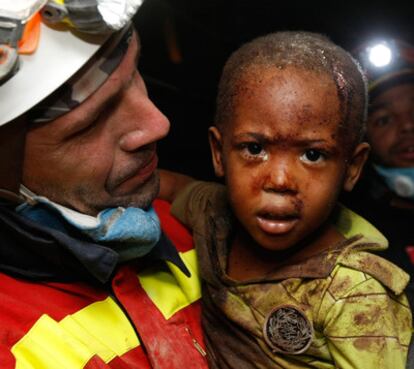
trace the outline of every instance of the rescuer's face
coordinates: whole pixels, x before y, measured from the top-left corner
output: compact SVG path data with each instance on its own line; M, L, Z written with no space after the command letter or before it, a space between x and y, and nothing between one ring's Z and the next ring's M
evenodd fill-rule
M414 167L414 83L408 83L401 85L395 86L386 90L373 99L370 105L370 111L367 126L367 136L372 148L372 154L375 161L380 164L391 167Z
M136 61L139 54L139 45L136 39L131 42L123 61L102 86L80 106L52 122L34 127L27 133L23 174L23 184L36 193L56 202L87 214L95 215L104 208L120 206L148 207L158 192L159 180L156 171L157 163L156 142L169 132L169 121L153 104L149 99L142 77L136 69Z

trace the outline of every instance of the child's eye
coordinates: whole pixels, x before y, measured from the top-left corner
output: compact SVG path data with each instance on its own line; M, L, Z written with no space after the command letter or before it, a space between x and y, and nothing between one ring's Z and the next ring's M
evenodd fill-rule
M248 160L252 160L261 159L265 157L266 153L265 149L263 145L257 142L245 142L247 143L242 143L239 147L240 150L243 157Z
M261 144L253 142L249 143L248 142L245 146L250 155L258 155L262 152L263 148Z
M324 160L325 159L325 155L320 151L315 149L307 149L302 155L300 159L304 162L313 163L318 163Z

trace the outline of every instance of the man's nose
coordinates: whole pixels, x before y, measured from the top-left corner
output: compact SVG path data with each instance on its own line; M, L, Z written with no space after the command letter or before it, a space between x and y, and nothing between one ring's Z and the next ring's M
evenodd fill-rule
M141 147L158 141L166 136L169 132L170 124L168 119L143 92L138 92L138 96L130 96L124 97L128 100L125 104L125 109L128 109L125 118L128 121L120 122L124 127L123 133L119 143L122 150L127 151L135 151Z
M401 120L401 128L402 132L406 133L409 132L414 132L414 112L411 111L411 112L404 115Z

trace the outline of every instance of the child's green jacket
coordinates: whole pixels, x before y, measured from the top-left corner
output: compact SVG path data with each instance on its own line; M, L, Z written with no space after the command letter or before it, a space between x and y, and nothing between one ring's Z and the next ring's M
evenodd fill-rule
M373 253L387 247L387 241L374 227L350 210L339 207L335 214L335 224L346 240L325 251L297 264L285 264L263 279L237 282L226 275L228 240L231 236L232 218L226 201L225 188L219 185L196 182L189 185L179 196L173 204L172 211L181 221L192 229L199 259L200 272L203 279L203 325L210 367L223 369L284 368L404 369L412 330L412 319L408 302L403 292L408 280L408 275L396 266Z

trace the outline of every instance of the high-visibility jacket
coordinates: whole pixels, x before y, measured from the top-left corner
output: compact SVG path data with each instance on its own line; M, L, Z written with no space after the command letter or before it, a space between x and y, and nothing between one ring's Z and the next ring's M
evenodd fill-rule
M7 273L0 273L0 369L72 369L95 368L142 369L150 368L175 369L202 369L207 367L200 326L200 290L195 253L190 234L169 215L169 205L159 201L154 205L160 217L163 230L176 247L187 268L191 273L191 277L186 277L178 267L169 262L160 262L141 268L132 264L119 267L106 286L91 282L38 281L14 277Z

